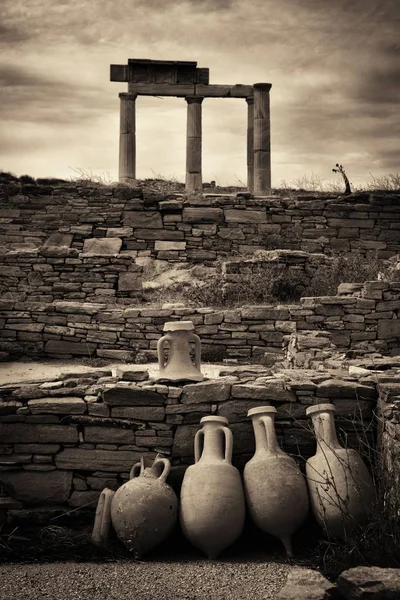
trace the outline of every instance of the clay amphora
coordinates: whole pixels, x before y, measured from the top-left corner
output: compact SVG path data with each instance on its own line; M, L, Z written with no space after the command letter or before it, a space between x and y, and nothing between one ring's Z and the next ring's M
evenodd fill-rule
M247 416L251 417L255 436L256 447L254 456L244 467L244 482L247 503L251 517L255 524L264 531L280 539L285 547L288 556L293 556L291 541L291 537L294 533L306 519L309 505L306 481L294 459L289 456L280 449L277 441L274 424L276 409L270 405L249 409Z
M372 480L365 464L356 450L343 448L338 441L335 428L334 418L335 406L331 404L320 404L309 407L306 412L312 418L317 444L316 454L307 461L306 467L307 481L313 513L317 521L329 535L344 538L356 527L365 523L375 499L375 493Z
M181 489L180 520L182 530L187 539L196 547L201 550L210 558L216 558L220 552L234 542L240 534L243 528L245 515L245 505L243 488L239 472L231 463L233 440L232 431L227 427L228 421L225 417L208 416L201 419L202 428L196 434L194 442L195 464L188 467L185 473Z
M176 522L178 511L178 500L173 490L166 482L171 466L169 460L157 456L151 467L145 468L143 456L140 463L136 463L132 468L130 474L130 480L124 484L116 491L111 504L111 514L112 524L118 537L130 551L134 552L135 558L139 558L159 544L170 534Z
M168 322L164 324L163 331L168 332L158 342L157 347L160 379L172 381L180 381L185 380L198 382L204 380L200 370L201 348L201 342L199 337L193 333L194 329L194 324L190 321L181 321L179 322ZM189 342L195 342L195 365L191 359ZM165 365L164 352L164 347L167 342L169 346L168 360Z

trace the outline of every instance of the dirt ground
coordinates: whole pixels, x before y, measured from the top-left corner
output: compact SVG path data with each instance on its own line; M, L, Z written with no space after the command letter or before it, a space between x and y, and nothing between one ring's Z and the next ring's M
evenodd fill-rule
M44 381L53 380L62 374L67 373L86 373L98 370L110 370L115 374L116 368L121 366L125 370L148 370L150 378L158 376L158 365L155 363L144 364L110 363L100 367L98 366L94 367L85 365L78 359L72 359L70 360L17 361L0 363L0 384L8 384L25 382L30 381ZM216 377L222 368L226 369L226 366L215 364L202 364L202 372L205 377L210 378Z

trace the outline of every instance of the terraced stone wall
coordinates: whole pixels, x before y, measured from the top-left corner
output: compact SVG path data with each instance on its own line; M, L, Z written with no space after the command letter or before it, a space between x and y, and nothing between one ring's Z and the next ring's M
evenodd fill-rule
M112 238L121 243L122 251L133 251L138 256L151 256L161 260L199 262L210 262L236 254L249 254L258 249L288 248L328 254L334 252L352 252L373 253L384 259L400 252L400 194L356 194L346 197L301 197L284 200L277 196L252 198L249 194L227 195L207 195L189 200L183 196L144 192L140 188L108 187L87 188L72 184L58 187L33 185L0 185L0 231L4 250L42 247L52 233L70 236L69 247L82 251L86 240L93 238Z
M343 352L368 353L378 352L385 355L400 354L400 282L389 283L377 281L364 284L341 284L337 296L302 298L299 305L265 306L249 306L227 310L218 310L210 308L175 308L111 307L107 304L66 301L43 303L0 301L0 350L10 357L27 356L61 358L76 356L93 356L142 362L156 360L156 346L165 322L175 320L190 320L194 322L196 333L201 337L203 361L219 362L226 357L256 361L263 360L273 362L287 355L294 366L312 366L310 360L328 357L336 350Z
M306 407L311 404L330 401L336 405L338 431L345 444L358 448L361 440L373 444L373 428L369 427L376 404L376 378L374 374L364 376L361 380L312 371L285 371L274 376L267 368L249 366L222 370L219 377L196 384L164 385L148 379L148 372L120 368L114 373L104 370L81 374L70 373L54 381L0 386L0 480L13 486L16 498L28 505L46 505L69 504L74 507L89 505L95 507L100 491L105 487L115 489L127 479L130 468L142 455L152 458L158 453L170 458L173 466L170 482L178 490L187 465L193 463L193 440L201 417L212 414L228 417L234 440L234 464L241 469L254 453L254 436L247 412L250 407L271 404L277 408L276 427L278 439L283 448L294 455L303 467L306 458L314 453L315 441L305 415ZM365 424L359 424L360 414Z

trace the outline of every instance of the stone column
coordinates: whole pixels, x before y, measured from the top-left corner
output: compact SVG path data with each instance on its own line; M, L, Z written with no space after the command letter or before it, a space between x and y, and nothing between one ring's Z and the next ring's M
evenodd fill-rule
M128 93L119 93L120 103L120 132L119 155L119 182L126 183L131 183L135 181L136 175L136 134L135 104L137 95Z
M268 195L271 191L271 168L270 145L270 105L269 92L271 88L271 84L267 83L254 84L254 191L254 195Z
M195 96L186 96L187 106L187 136L186 159L186 191L189 193L202 192L202 105L203 97Z
M253 192L254 188L254 96L250 96L245 99L248 105L247 132L247 187L249 192Z

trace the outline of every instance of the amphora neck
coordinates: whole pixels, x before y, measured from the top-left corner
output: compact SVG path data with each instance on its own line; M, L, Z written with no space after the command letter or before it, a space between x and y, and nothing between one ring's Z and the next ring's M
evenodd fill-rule
M316 410L312 414L312 419L317 445L317 451L336 450L342 448L342 447L338 440L334 420L334 406L333 409L326 409Z
M217 421L209 421L202 424L202 428L199 433L200 433L200 460L225 460L225 435L223 429L223 424Z
M254 431L256 448L256 454L265 451L276 454L284 454L280 448L277 440L274 422L275 413L269 412L256 414L251 417Z

